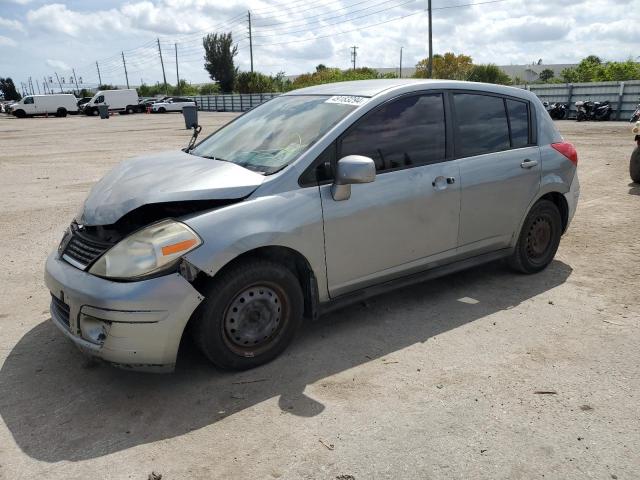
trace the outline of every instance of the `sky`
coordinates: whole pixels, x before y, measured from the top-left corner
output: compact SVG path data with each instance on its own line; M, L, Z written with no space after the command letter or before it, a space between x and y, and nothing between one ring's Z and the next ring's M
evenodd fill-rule
M35 89L50 78L57 84L56 75L69 86L73 68L81 85L96 86L98 81L97 61L103 83L125 85L125 77L122 58L124 54L131 86L163 80L157 39L161 48L168 83L176 82L175 43L177 47L179 76L194 84L210 81L203 67L202 35L211 32L231 32L238 45L237 64L242 71L250 69L247 11L251 11L254 69L271 75L283 70L288 75L313 71L318 63L347 69L351 65L350 46L357 46L357 66L398 67L401 46L404 66L412 66L427 55L427 0L130 0L126 1L82 0L54 3L44 0L0 0L0 77L12 77L18 87L32 77ZM640 0L433 0L433 51L440 54L449 51L470 55L476 63L527 64L542 59L544 63L574 63L592 53L606 60L640 59Z

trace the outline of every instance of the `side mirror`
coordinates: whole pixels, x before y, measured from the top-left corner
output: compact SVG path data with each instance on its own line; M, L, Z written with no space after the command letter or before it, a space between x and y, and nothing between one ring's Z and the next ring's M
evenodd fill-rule
M331 188L331 193L334 200L340 201L349 199L351 194L351 184L371 183L375 180L376 172L374 161L368 157L356 155L349 155L340 159L337 163L336 176Z

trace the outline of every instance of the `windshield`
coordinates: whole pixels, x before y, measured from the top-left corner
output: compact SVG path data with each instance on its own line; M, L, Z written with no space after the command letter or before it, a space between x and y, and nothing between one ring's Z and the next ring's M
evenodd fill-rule
M251 170L268 174L276 172L292 162L297 158L332 127L349 113L355 109L357 105L336 101L337 97L321 96L283 96L277 97L244 114L232 123L211 135L189 153L196 155L231 162Z

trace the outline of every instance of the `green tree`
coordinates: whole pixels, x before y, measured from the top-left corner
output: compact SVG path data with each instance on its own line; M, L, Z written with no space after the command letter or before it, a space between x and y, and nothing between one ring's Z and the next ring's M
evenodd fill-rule
M10 77L4 78L0 78L0 90L4 96L5 100L18 101L23 97L17 92L15 85L13 81Z
M499 84L511 84L511 78L504 72L494 64L481 64L479 65L474 65L469 73L467 80L471 81L488 83Z
M554 78L554 74L555 75L553 70L547 68L542 70L539 75L539 80L543 82L547 82L553 78Z
M102 84L104 85L99 85L97 89L100 90L114 90L118 88L110 84Z
M609 62L602 68L601 73L602 77L598 80L607 81L617 81L636 80L640 79L640 64L630 59L623 62Z
M454 53L448 52L443 55L437 54L433 56L433 78L443 79L464 80L466 79L473 66L472 57L462 54L457 55ZM428 78L428 57L419 61L416 65L416 71L413 77L420 78Z
M273 77L257 72L241 72L236 76L235 90L240 93L265 93L273 91Z
M220 92L220 88L218 84L214 83L207 83L202 85L201 85L199 89L199 94L202 95L212 95L219 94Z
M219 84L222 92L227 93L232 91L237 73L237 69L234 64L234 58L237 54L237 45L233 45L233 41L231 32L224 34L208 34L203 39L203 45L205 52L205 62L204 66L212 80L216 80Z

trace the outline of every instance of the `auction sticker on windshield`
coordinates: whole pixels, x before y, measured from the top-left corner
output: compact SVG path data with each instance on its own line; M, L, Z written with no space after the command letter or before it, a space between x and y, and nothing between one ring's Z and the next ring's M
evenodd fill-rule
M358 106L362 105L369 100L367 97L357 96L333 96L325 101L325 103L342 104Z

